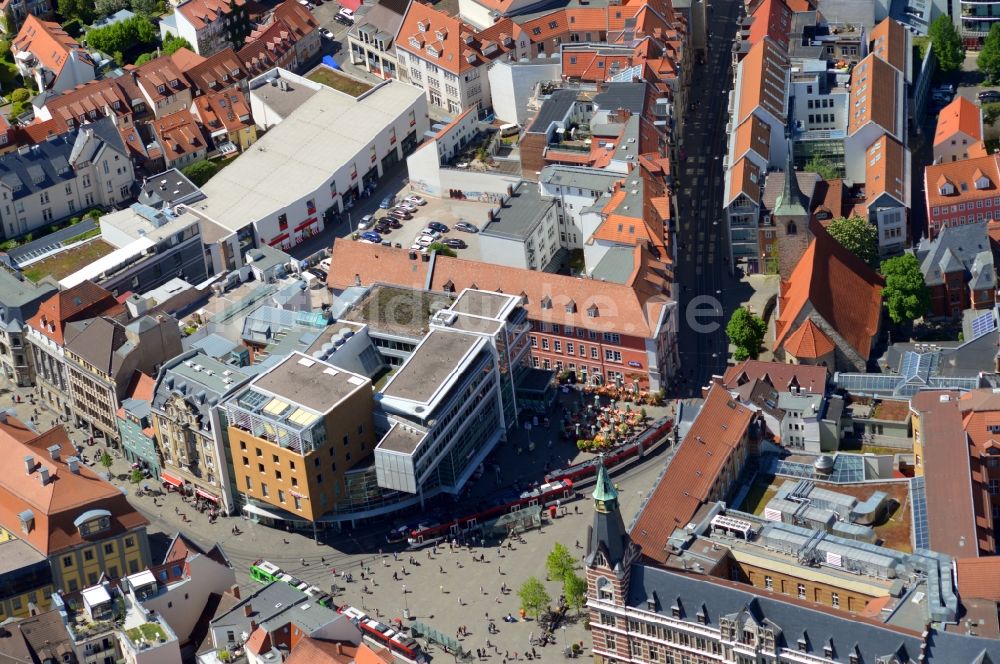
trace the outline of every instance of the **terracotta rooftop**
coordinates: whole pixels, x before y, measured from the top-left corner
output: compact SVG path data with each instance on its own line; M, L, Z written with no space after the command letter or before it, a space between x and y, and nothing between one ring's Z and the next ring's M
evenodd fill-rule
M717 477L731 454L747 433L753 414L750 409L734 400L726 389L714 384L709 390L702 407L664 474L643 508L630 533L632 540L641 547L644 556L660 563L666 562L666 542L676 528L685 528L696 512L711 496Z
M886 194L904 205L908 205L906 186L909 177L906 151L902 144L888 134L884 134L867 149L866 166L865 191L869 204L876 204L880 196Z
M1000 167L998 167L998 154L938 164L927 165L925 169L925 190L928 207L947 206L963 202L974 201L998 196L998 186L1000 186ZM976 181L976 171L986 178L985 187L978 187ZM954 193L944 193L947 189L946 185L950 185Z
M770 125L764 122L756 115L751 115L737 127L734 137L734 148L730 158L737 159L745 156L747 152L753 151L761 157L764 163L769 163L770 157L769 149L770 143Z
M874 123L887 132L899 137L901 128L897 126L897 106L900 102L899 95L900 74L896 69L874 54L870 54L855 66L852 72L849 104L848 135L852 135L870 123Z
M770 39L763 39L752 46L738 66L738 104L736 121L739 125L760 107L782 123L786 121L785 107L787 90L786 75L789 65L787 57L781 47Z
M81 544L85 541L74 521L88 510L107 510L110 514L110 528L100 534L102 538L148 525L148 521L131 506L122 492L83 464L79 464L77 473L71 472L66 464L68 458L75 455L76 451L65 430L60 426L24 441L24 424L10 417L0 424L0 440L5 452L0 458L0 524L46 556ZM21 516L30 510L34 524L26 533L21 525ZM60 447L59 460L53 460L48 450L55 445ZM32 471L28 474L25 458L32 457ZM48 472L48 480L43 486L41 479L43 469Z
M761 201L761 190L762 186L760 170L756 163L745 157L741 157L734 165L730 171L729 178L729 190L724 202L728 207L742 195L755 204L759 205Z
M200 30L213 23L218 21L231 12L233 7L241 7L246 4L245 0L189 0L179 5L176 9L196 30Z
M749 41L751 45L756 43L768 37L787 51L791 27L792 12L783 0L762 0L750 14L752 18L749 33Z
M12 43L13 50L29 52L36 58L41 66L58 76L69 59L71 51L78 51L80 58L89 61L90 57L77 41L68 34L58 23L41 20L34 15L29 13Z
M233 86L246 79L248 75L234 49L228 48L220 51L192 66L181 69L186 77L197 90L203 93L216 91Z
M908 42L906 30L901 24L890 18L886 18L873 28L870 35L871 47L871 52L891 65L900 72L907 76Z
M338 239L334 244L328 280L329 287L338 290L357 285L368 286L377 283L420 289L458 292L467 288L526 295L525 307L532 319L591 329L649 338L656 328L662 308L670 302L668 268L652 257L645 247L637 246L633 273L626 284L621 284L540 272L437 255L433 262L409 258L410 251Z
M354 664L364 661L374 661L372 660L362 660L359 655L362 648L372 651L363 644L356 646L346 643L310 637L306 636L298 641L285 661L285 664Z
M763 380L779 391L788 391L794 386L811 393L822 394L826 391L827 371L822 367L806 365L798 365L749 359L727 369L722 379L723 386L731 389L747 382L759 379Z
M68 322L91 318L103 315L114 316L122 313L124 308L109 291L90 281L85 281L73 287L54 294L40 305L37 313L26 322L30 326L62 346L65 326Z
M877 272L837 242L820 226L813 224L814 238L787 281L781 282L774 348L783 346L801 312L809 305L863 358L869 358L871 343L878 331L882 307L883 279Z
M93 119L92 113L97 113L99 118L107 116L118 118L130 116L132 112L132 101L117 79L102 79L93 81L62 93L47 98L44 105L57 128L57 133L63 133ZM127 120L122 124L131 124ZM119 120L116 124L123 123Z
M983 141L983 125L980 107L971 101L959 95L939 112L933 145L937 146L960 135L966 136L973 141Z
M816 360L833 351L836 346L827 334L822 331L811 319L807 319L785 340L784 347L787 352L796 358Z
M170 56L165 55L143 64L133 70L137 77L137 84L154 103L158 101L190 89L190 85Z
M193 110L206 129L214 136L220 131L233 132L252 125L253 121L250 109L242 92L236 88L230 88L215 92L210 92L199 97L195 98Z
M960 558L955 561L955 572L959 594L962 599L984 599L1000 603L1000 557L996 556L973 558Z

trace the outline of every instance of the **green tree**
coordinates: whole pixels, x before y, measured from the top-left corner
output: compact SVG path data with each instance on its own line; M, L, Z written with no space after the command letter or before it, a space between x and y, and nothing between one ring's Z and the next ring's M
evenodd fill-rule
M85 24L91 23L94 17L93 9L90 0L57 0L57 10L63 21L76 18Z
M733 313L726 327L726 333L731 344L735 345L734 359L741 361L748 358L757 358L766 333L766 324L760 317L753 315L746 307L741 307Z
M134 63L137 67L147 63L157 57L155 52L141 54Z
M961 70L964 59L964 48L961 38L950 17L946 14L942 14L929 27L928 34L938 61L940 72L947 73Z
M881 271L886 283L883 294L890 318L896 324L908 323L926 314L930 306L930 294L921 271L918 259L912 254L905 255L888 259L882 262Z
M578 612L585 603L587 586L586 580L573 572L568 572L564 578L563 585L563 593L569 606Z
M815 154L805 166L804 171L818 174L823 180L831 180L840 177L836 167L829 161Z
M543 584L537 577L531 576L520 587L517 592L518 597L520 598L522 607L537 619L545 608L551 603L551 599Z
M125 20L104 27L91 29L86 34L86 43L91 47L108 54L123 53L147 45L155 44L157 40L157 30L147 18L137 15Z
M129 0L96 0L94 4L94 10L97 17L102 18L109 16L119 11L130 7Z
M977 67L986 75L988 84L997 84L1000 80L1000 23L994 23L991 28L986 38L977 58Z
M428 245L428 250L446 256L453 257L457 257L457 253L449 247L445 245L441 242L435 242Z
M99 463L106 469L110 469L113 463L112 457L110 455L107 451L103 451L99 459Z
M576 568L575 560L566 547L560 542L555 543L546 560L546 569L550 579L564 579L568 574L572 574Z
M141 470L137 469L132 469L130 476L130 480L133 484L137 484L141 482L143 478L143 474Z
M181 48L186 48L190 50L193 50L190 43L185 38L176 36L172 34L168 34L167 38L163 42L161 50L164 55L171 55Z
M160 11L160 3L156 0L131 0L131 9L136 13L144 16L151 17L157 15Z
M855 216L848 218L840 218L833 220L827 228L828 232L843 246L867 263L874 264L878 259L878 234L877 227L862 217Z
M200 160L187 166L182 169L182 173L192 181L197 186L202 186L218 171L218 167L212 162L205 160Z

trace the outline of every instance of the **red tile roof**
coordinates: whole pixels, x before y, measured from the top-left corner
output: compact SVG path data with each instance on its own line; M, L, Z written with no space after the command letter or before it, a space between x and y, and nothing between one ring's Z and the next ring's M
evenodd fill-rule
M40 305L36 314L26 321L28 325L62 346L65 323L102 316L114 316L123 312L124 308L109 291L90 281L84 281L77 285L54 294Z
M133 70L137 77L137 84L154 103L171 95L178 94L190 89L189 83L170 56L165 55L147 62Z
M760 170L756 163L745 157L741 157L734 165L730 171L729 178L729 189L724 202L727 207L742 195L755 204L760 205L762 184Z
M308 637L304 637L298 641L286 660L284 664L354 664L364 661L382 661L380 660L362 660L361 648L373 652L363 644L356 646L346 643Z
M417 56L453 74L462 73L499 58L510 51L514 51L523 32L521 27L508 18L502 19L483 31L477 31L474 27L428 5L417 2L411 2L403 19L395 44L398 49Z
M681 444L635 523L630 534L633 541L641 547L644 556L661 563L666 561L666 542L676 528L685 528L700 507L711 498L715 483L730 456L747 434L753 415L750 409L734 400L726 389L714 384L709 390L702 407Z
M76 40L71 37L58 23L42 20L29 13L13 42L13 50L30 52L44 68L58 76L69 59L71 51L77 51L80 58L89 61L89 56Z
M890 18L886 18L873 28L870 35L871 43L871 52L888 63L904 75L908 75L907 66L909 44L906 30L901 24Z
M792 13L783 0L763 0L751 13L752 20L749 31L749 41L751 45L761 41L765 36L771 39L787 51L791 25Z
M907 204L906 183L909 177L905 147L889 134L884 134L868 148L865 161L866 167L865 190L867 201L872 205L882 194L887 194L901 203Z
M769 163L770 159L769 147L770 143L770 125L764 122L756 115L752 115L737 127L734 137L734 148L730 158L738 159L746 155L748 151L753 151L761 157L764 163Z
M995 197L1000 186L1000 167L997 154L987 156L945 163L928 165L925 169L925 190L928 207L947 206ZM981 189L976 187L977 170L987 179L987 186ZM942 193L946 184L950 184L955 193L948 194Z
M980 107L967 99L959 95L939 112L934 141L935 147L958 136L968 137L972 141L983 141L983 125Z
M899 101L899 72L875 54L871 54L855 66L852 72L849 104L848 135L852 135L870 123L874 123L887 132L899 136L901 128L897 126L897 105Z
M93 81L57 95L48 98L44 105L58 128L58 133L63 133L97 117L104 117L108 116L116 118L116 124L126 124L130 124L129 118L132 113L132 101L126 92L119 84L118 79L104 79Z
M433 263L433 272L428 279L432 263L409 258L410 251L339 239L334 243L327 285L339 290L359 284L365 286L382 283L412 288L459 292L466 288L501 291L527 296L525 307L532 319L651 339L658 324L662 309L670 302L668 267L653 258L645 247L636 247L635 267L628 283L621 284L540 272L437 255Z
M171 58L180 70L185 73L191 68L205 61L205 57L185 47L181 47L170 55Z
M807 319L785 340L784 347L787 353L799 359L805 359L816 360L834 351L835 345L828 335L821 330L811 319Z
M187 109L151 121L150 125L168 164L186 156L207 150L207 143L201 128Z
M722 384L729 390L751 381L762 379L779 391L787 391L794 386L811 393L822 394L826 391L827 371L821 367L806 365L798 365L749 359L727 369L722 379Z
M739 65L738 87L739 95L736 122L741 125L758 107L765 110L780 122L785 123L786 72L789 67L788 58L780 46L770 39L763 39L751 47Z
M221 19L232 11L232 7L241 7L245 4L245 0L190 0L179 5L176 9L197 31Z
M48 556L85 543L73 521L87 510L102 509L111 512L111 526L102 537L118 534L148 525L148 521L131 506L122 492L81 462L78 473L71 473L65 461L77 453L62 426L25 440L24 424L9 416L0 426L0 445L5 451L0 457L0 525L27 542L42 554ZM26 534L21 527L19 515L27 510L33 512L34 526ZM53 460L47 448L60 445L60 460ZM34 458L33 472L28 475L24 460L28 455ZM49 470L49 482L43 486L40 480L42 468Z
M984 599L1000 603L1000 556L989 556L978 558L960 558L955 561L956 577L959 595L963 599Z
M207 93L195 99L192 110L208 131L213 135L220 131L234 132L254 124L250 109L242 92L235 88L229 88L221 91Z
M206 93L230 87L247 78L248 74L243 67L239 58L233 49L228 48L218 52L196 64L186 68L182 68L183 73L195 88L202 93Z
M781 348L793 330L798 317L811 306L811 311L820 315L862 358L869 358L873 338L877 335L881 316L883 279L877 272L837 242L821 226L813 225L814 238L787 281L781 282L774 348Z

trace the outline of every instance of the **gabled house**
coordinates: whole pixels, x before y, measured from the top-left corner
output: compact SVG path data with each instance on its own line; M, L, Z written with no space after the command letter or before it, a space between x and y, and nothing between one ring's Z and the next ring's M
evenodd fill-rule
M31 14L26 19L11 44L11 48L18 71L23 77L33 79L37 88L42 91L62 92L94 80L96 74L94 61L86 50L57 23L42 20Z
M369 9L363 16L359 17L348 33L347 40L350 51L351 63L364 68L369 72L385 78L398 78L398 68L394 40L399 31L410 0L382 0Z
M54 133L59 134L78 128L84 124L108 116L119 129L132 128L135 117L146 114L146 105L140 94L129 76L124 77L95 80L62 93L39 96L35 101L35 116L34 125L50 122Z
M185 65L176 58L177 52L171 57L191 84L196 95L202 95L237 86L241 92L246 93L248 87L249 77L236 52L231 48L226 48L199 62Z
M251 115L250 109L242 92L237 88L229 88L215 92L211 92L196 98L191 109L192 114L210 135L213 147L217 150L229 150L224 146L229 145L241 152L257 141L256 126Z
M865 160L865 188L866 200L864 204L868 221L878 228L878 245L881 255L900 252L908 241L908 212L910 205L909 183L910 175L910 154L899 141L885 133L868 147Z
M786 136L788 93L790 64L787 55L780 45L766 37L751 47L737 67L731 105L732 127L738 127L750 117L755 116L769 127L770 159L772 163L783 164L786 160L787 145Z
M922 239L915 253L921 264L921 270L931 294L931 315L938 316L960 317L965 309L990 309L996 304L996 276L992 248L985 221L972 224L944 227L936 237Z
M750 272L755 273L764 270L760 253L758 238L758 229L764 169L759 166L756 160L746 156L739 159L725 174L725 194L723 202L728 240L729 264L734 265L740 261L746 261Z
M134 75L133 79L147 105L153 112L157 119L181 111L185 111L190 107L193 97L191 85L170 56L164 55L133 69Z
M201 128L188 110L182 110L150 122L150 129L159 149L159 155L163 160L163 170L171 168L181 168L206 157L209 145ZM152 153L149 157L154 158Z
M986 156L985 147L983 143L983 124L981 110L975 103L959 95L939 112L933 146L933 163L952 162L972 158Z
M926 166L924 173L924 189L926 195L928 228L931 238L944 227L969 224L996 218L1000 211L1000 170L997 154Z
M56 3L51 0L0 0L0 13L5 17L7 21L0 21L0 31L6 35L15 34L19 31L27 17L31 15L43 19L52 18Z
M160 32L162 39L171 34L185 38L197 54L207 57L227 47L237 49L241 47L251 28L246 0L183 0L174 7L174 12L160 19Z
M866 153L869 147L885 134L902 143L906 138L906 113L905 82L903 73L872 52L852 70L848 117L847 134L844 143L845 168L847 179L856 182L864 181L866 174Z
M819 224L812 224L813 239L788 279L782 281L778 299L773 348L776 357L792 364L814 364L830 367L828 356L828 341L833 343L833 367L837 370L863 371L880 332L884 281L878 273L837 242ZM804 348L817 357L795 356L794 352Z

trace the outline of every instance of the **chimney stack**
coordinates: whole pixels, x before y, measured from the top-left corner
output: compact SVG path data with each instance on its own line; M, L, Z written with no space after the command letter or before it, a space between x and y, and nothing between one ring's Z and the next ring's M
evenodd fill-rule
M234 584L230 589L230 594L237 599L241 599L241 593L239 585Z
M53 461L57 461L60 459L61 445L55 444L47 448L51 458Z
M32 455L28 455L24 457L24 461L26 472L29 476L34 470L34 459Z
M253 611L252 606L250 603L248 603L244 605L244 613L245 617L249 617L253 615Z
M67 467L70 472L74 474L79 474L79 458L75 456L69 456L66 461Z
M46 486L49 482L49 470L43 466L39 471L40 477L40 482L42 486Z
M252 635L256 630L258 628L258 624L254 620L250 620L250 627L249 631Z

